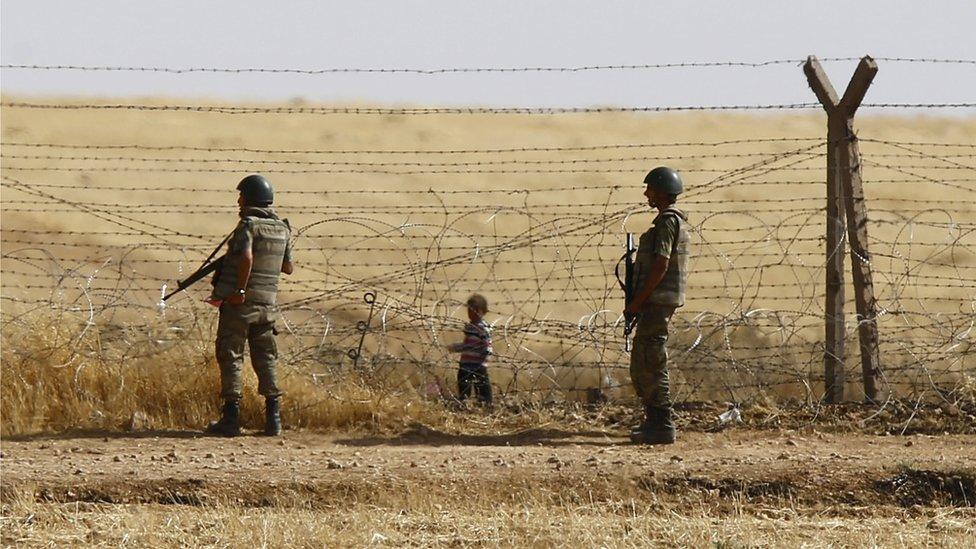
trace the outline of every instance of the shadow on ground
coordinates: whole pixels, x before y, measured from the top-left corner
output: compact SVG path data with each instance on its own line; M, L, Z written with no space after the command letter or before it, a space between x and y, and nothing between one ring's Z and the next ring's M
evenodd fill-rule
M391 436L370 436L358 438L338 439L335 443L350 446L409 445L442 446L524 446L533 445L562 446L577 445L612 446L621 444L621 437L605 431L595 430L572 430L545 428L528 429L512 433L477 435L479 434L455 434L443 432L421 424L414 424L402 433Z
M145 439L149 438L172 439L185 439L200 438L206 436L201 430L159 430L122 431L101 429L76 429L54 433L40 433L25 435L14 435L2 437L5 441L18 442L45 441L76 439Z

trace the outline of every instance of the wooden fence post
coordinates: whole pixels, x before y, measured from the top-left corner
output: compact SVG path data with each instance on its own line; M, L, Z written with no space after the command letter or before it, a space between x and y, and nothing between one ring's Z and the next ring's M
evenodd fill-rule
M868 56L862 58L843 96L839 99L816 58L810 55L804 66L804 74L828 115L827 236L827 292L825 318L825 385L827 402L835 403L843 401L844 381L844 338L843 243L841 233L845 217L850 248L864 391L867 401L877 402L884 394L881 371L877 322L877 307L874 295L870 256L868 250L867 216L862 183L860 156L853 124L854 115L878 70L876 62Z
M863 381L866 398L874 403L883 397L885 392L881 371L877 317L877 304L874 294L870 255L868 249L867 216L858 143L853 127L854 115L878 70L877 62L866 55L860 62L838 106L845 118L844 146L840 148L840 161L843 193L845 197L848 237L855 295Z
M846 381L845 364L845 290L843 273L845 251L844 236L845 210L841 201L840 178L838 172L839 145L842 139L844 129L833 114L839 99L816 57L810 56L804 66L804 72L810 85L828 115L827 149L826 208L826 275L824 372L825 376L825 400L829 403L839 403L843 401Z

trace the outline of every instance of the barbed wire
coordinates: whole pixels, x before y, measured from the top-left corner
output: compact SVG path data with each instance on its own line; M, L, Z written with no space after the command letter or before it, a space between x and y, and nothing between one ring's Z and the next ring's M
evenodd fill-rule
M64 103L36 103L7 101L0 103L0 107L41 110L100 110L189 112L234 115L268 114L291 115L387 115L410 116L451 115L550 115L573 114L640 113L714 111L750 111L822 109L820 103L806 102L757 104L647 106L595 107L428 107L406 108L369 107L317 107L309 106L275 107L203 105L179 105ZM862 103L860 109L930 109L975 108L976 102L946 102L910 103L887 102L883 103Z
M661 112L705 111L768 110L814 109L822 107L819 103L795 103L736 105L639 106L617 107L447 107L425 108L345 107L312 107L308 106L274 107L203 105L156 105L146 104L36 103L7 101L0 103L0 107L26 109L61 110L118 110L191 112L236 115L259 114L274 114L293 115L298 114L321 115L398 115L411 116L442 115L534 115ZM933 104L924 106L928 108L973 106L965 103ZM924 105L900 104L885 104L889 107L918 107ZM862 107L871 107L865 103Z
M277 191L283 195L421 195L434 196L497 194L513 195L529 193L525 187L509 187L465 189L407 189L400 187L392 189L375 188L345 189L322 188L313 190L288 188ZM214 193L227 194L228 190L223 186L219 188L209 188L178 186L146 186L116 185L110 186L93 183L32 183L32 187L54 189L79 189L147 192ZM532 195L550 193L594 190L615 191L634 187L630 186L601 183L560 186L539 186L532 189ZM780 180L748 181L749 186L775 185L782 186L807 186L824 184L823 180ZM895 183L915 183L925 180L920 178L887 179L882 178L872 178L864 183L871 185ZM976 178L938 178L938 183L976 183ZM885 197L884 201L916 201L912 199ZM759 201L796 200L758 198ZM956 204L959 201L941 201ZM811 198L801 198L806 201Z
M239 152L265 154L389 154L394 155L405 154L409 155L444 154L482 154L545 152L555 152L564 151L573 152L641 148L680 147L719 147L733 145L784 142L826 141L818 137L782 137L778 138L760 138L713 141L653 143L622 143L568 146L526 146L502 148L434 149L276 149L245 147L210 147L175 145L118 144L110 145L76 144L66 144L31 142L2 142L0 145L41 148L59 148L93 150L103 150L129 149L153 151ZM918 145L918 143L899 143L905 145Z
M527 159L511 159L456 162L439 162L395 161L372 162L332 160L326 161L310 160L214 158L163 158L120 156L33 155L13 154L2 154L3 158L19 160L42 160L100 162L169 163L187 164L194 163L224 163L258 165L264 166L277 164L311 166L394 167L452 167L518 165L547 166L552 165L570 165L600 163L645 162L652 161L722 159L768 157L763 153L733 153L706 155L675 155L612 157L537 160ZM954 169L972 169L974 167L953 162L949 159L976 158L976 154L944 154L936 158L943 162L950 163L952 166L901 166L901 168ZM913 153L874 154L871 158L898 158L933 159L932 155ZM826 157L826 153L821 153L819 157Z
M20 160L93 161L108 161L146 163L228 163L272 165L277 164L298 165L362 166L373 167L394 166L417 167L441 167L514 165L551 165L648 161L703 159L768 157L766 153L732 153L708 155L672 155L558 159L537 160L525 159L510 159L455 162L438 162L394 161L372 162L331 160L327 161L309 160L274 159L200 158L163 158L120 156L33 155L13 154L3 154L4 158ZM928 158L917 154L890 154L877 156L884 158ZM976 154L959 154L957 155L945 155L940 158L976 158Z
M275 194L301 196L310 194L317 195L340 194L403 194L407 195L486 194L484 189L466 189L446 191L400 189L340 190L319 190L285 189ZM78 190L103 190L153 192L218 193L226 195L228 189L205 189L190 187L156 187L104 186L81 184L57 184L31 183L30 187ZM818 196L803 196L799 197L771 197L750 199L750 203L767 204L784 204L802 202L822 202L823 198ZM884 203L904 203L934 205L959 205L959 200L918 198L883 197ZM595 185L533 189L530 193L592 190L615 191L626 188L619 185ZM479 206L444 204L438 208L480 208L488 210L513 208L510 204L493 203ZM755 186L770 184L809 186L823 183L818 181L765 181L750 183ZM712 199L696 197L685 202L689 204L722 204L730 207L728 199ZM69 230L35 230L39 234L90 234ZM913 183L919 180L904 179L900 180L871 180L866 183ZM602 201L575 205L556 205L555 208L572 208L578 206L603 206ZM525 188L496 190L502 194L525 194ZM156 206L199 206L199 203L187 203L165 202ZM375 208L427 208L431 206L375 206ZM306 206L312 208L348 208L352 206L334 205ZM48 204L44 200L20 201L25 203ZM91 234L135 234L120 232L95 232ZM236 210L234 206L220 205L213 208ZM967 181L976 183L976 179L955 179L949 181ZM153 206L147 202L132 207ZM23 232L23 229L4 229L13 232ZM611 202L611 205L622 205L628 202L621 202ZM116 203L127 207L132 205ZM372 206L355 206L365 208Z
M181 68L154 66L129 66L45 64L1 64L0 69L11 70L112 72L144 72L178 74L209 73L240 74L254 73L263 74L319 75L336 74L395 74L438 75L464 73L571 73L603 71L702 68L762 68L780 65L802 65L807 59L779 59L758 61L717 61L662 63L586 65L578 66L473 67L409 68L373 68L339 67L310 69L253 67L233 68L209 67L191 67ZM964 59L888 57L873 57L875 61L904 63L976 65L976 60ZM818 59L822 62L844 62L859 61L861 57L827 57Z
M296 213L342 212L351 214L368 213L436 213L459 214L487 211L528 213L528 208L499 203L475 205L454 204L426 205L335 205L289 206L289 211ZM91 201L85 203L107 212L115 212L207 214L217 211L237 212L240 207L229 205L208 205L189 202L185 203L176 202L154 203L148 202L136 204L98 202ZM4 209L8 211L72 211L71 207L50 207L50 199L6 199ZM562 215L587 209L611 206L624 207L632 203L631 201L611 201L547 206L547 212L536 216ZM703 207L707 202L691 202L697 205L696 210L699 214L724 213L733 213L747 211L745 205L735 209L727 204L711 207ZM764 208L763 213L823 212L824 207L797 206L793 207ZM958 204L957 201L895 199L891 201L936 205ZM951 213L974 213L973 207L938 207L940 211ZM898 213L901 211L882 208L873 208L874 213ZM28 206L47 206L41 208L9 207L10 203ZM759 203L781 202L767 199ZM814 199L804 197L801 201L809 201ZM784 199L788 202L794 202L798 200Z
M627 230L644 230L650 221L636 185L529 181L491 189L424 183L427 189L381 187L370 173L355 188L335 189L311 177L282 190L282 214L293 217L296 276L282 282L280 339L284 373L327 383L352 372L375 386L427 395L431 384L447 388L457 365L443 345L460 337L464 299L475 290L490 296L496 352L489 371L503 399L579 399L595 388L615 398L626 394L628 360L622 336L621 299L612 275ZM671 157L696 182L683 197L694 241L687 305L677 311L672 328L673 383L677 400L745 400L770 392L818 401L822 388L824 267L828 253L823 236L823 140L814 138L736 140L737 150L715 152L716 143L676 154L604 158L534 158L529 165L599 162L615 167L627 162ZM108 359L165 353L183 346L208 347L214 316L200 301L207 293L204 282L160 307L163 288L192 271L224 232L219 213L233 222L233 204L205 205L146 192L228 193L200 185L155 186L118 177L31 181L3 175L2 290L4 330L47 314L72 333L58 343L75 356L99 353ZM976 227L968 194L976 190L976 169L964 164L972 144L898 142L863 138L873 148L862 151L869 194L871 252L886 385L911 395L926 391L949 400L974 371L971 338L976 322ZM378 294L376 322L368 330L362 359L354 366L345 353L361 335L356 322L365 318L364 291ZM5 175L9 159L45 168L53 161L98 162L94 157L64 158L55 154L28 158L3 150ZM458 151L494 156L474 165L523 162L496 155L526 152L515 147ZM157 158L117 156L107 159L121 167ZM605 149L537 147L536 155ZM695 146L681 143L613 144L615 148ZM891 189L894 182L915 184L909 196ZM125 144L146 152L188 149ZM925 194L952 184L952 197ZM938 165L964 177L933 176ZM770 196L767 185L783 185L787 194ZM407 158L394 166L430 165ZM855 323L846 335L855 349ZM473 165L463 157L447 166ZM377 154L373 151L343 151L337 154ZM367 202L373 194L390 203ZM294 166L314 162L295 158Z
M383 175L451 175L478 174L598 174L641 173L646 171L644 167L597 168L507 169L407 169L402 170L346 168L328 169L286 169L270 167L262 167L261 172L276 174L360 174ZM5 170L23 172L75 172L166 173L180 174L185 173L242 173L242 168L177 168L155 167L90 167L44 166L35 167L19 166L3 166ZM725 174L726 170L718 168L689 168L684 172ZM819 169L816 165L790 169L802 171L815 171ZM932 169L927 166L915 166L921 168ZM966 169L964 168L942 168L946 169Z
M546 152L574 152L639 148L718 147L734 145L787 142L793 143L819 141L828 144L826 140L819 137L780 137L776 138L761 138L689 142L645 143L623 143L569 146L527 146L503 148L433 149L276 149L245 147L214 147L181 145L151 145L134 143L122 144L92 144L0 141L0 146L39 148L57 148L91 150L119 150L170 151L223 152L235 152L265 154L333 154L420 155L483 154ZM970 143L926 142L912 142L874 139L860 137L859 141L866 143L877 143L887 145L976 148L976 144Z

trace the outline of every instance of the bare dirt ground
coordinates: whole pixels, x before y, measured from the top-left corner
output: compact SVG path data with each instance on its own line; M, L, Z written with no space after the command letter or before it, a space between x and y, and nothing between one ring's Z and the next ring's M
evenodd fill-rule
M609 523L605 535L622 526L609 545L631 545L638 541L673 543L789 544L812 532L802 525L815 523L820 529L876 526L881 537L858 538L853 531L837 543L976 543L976 435L884 436L826 433L813 429L781 431L731 430L718 433L683 432L674 446L644 447L628 444L618 431L539 428L501 435L459 435L415 425L396 435L339 436L290 431L281 440L252 436L230 439L202 437L197 432L96 433L5 439L2 451L5 544L52 543L52 532L66 535L57 542L117 544L125 540L102 522L110 516L135 514L223 512L222 536L210 541L217 544L228 541L227 515L259 514L266 528L289 528L268 516L291 509L345 520L332 525L350 536L331 538L336 544L403 543L461 545L519 545L518 540L504 537L457 537L474 515L482 528L501 510L514 505L517 513L544 512L547 527L528 544L547 546L566 536L584 543L601 539L578 535L585 526L557 526L565 512ZM683 538L678 530L665 537L651 524L666 517L679 518L692 531L712 536ZM165 543L208 542L177 521L178 537L153 540ZM434 513L421 529L393 527L404 515ZM441 529L456 530L454 539L412 537ZM625 534L628 520L643 536ZM274 537L265 538L270 545L293 543ZM814 535L807 544L831 543ZM54 520L49 515L74 517L69 522ZM314 536L300 542L315 545ZM162 530L175 528L171 519Z

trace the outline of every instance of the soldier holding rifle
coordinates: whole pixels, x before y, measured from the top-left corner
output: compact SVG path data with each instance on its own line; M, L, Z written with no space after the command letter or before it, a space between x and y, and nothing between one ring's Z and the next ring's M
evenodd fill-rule
M637 318L630 367L632 383L643 404L645 417L643 422L631 432L631 441L648 444L672 444L675 438L667 365L668 359L666 347L669 322L675 309L684 305L689 247L689 235L686 227L687 215L675 207L678 195L683 192L683 184L677 172L667 167L657 167L644 178L646 203L658 211L651 228L640 237L634 268L632 286L625 312L626 317Z
M241 433L239 415L242 383L241 376L245 343L249 344L252 366L258 377L258 392L265 397L266 415L264 434L275 437L281 433L280 394L276 378L277 347L275 342L276 298L280 273L291 274L294 270L289 242L290 228L287 221L279 218L272 207L274 195L270 182L261 175L248 175L237 185L240 221L227 242L227 249L214 276L214 286L210 302L220 308L216 342L216 357L220 368L223 405L221 418L207 428L207 433L225 436L235 436Z

